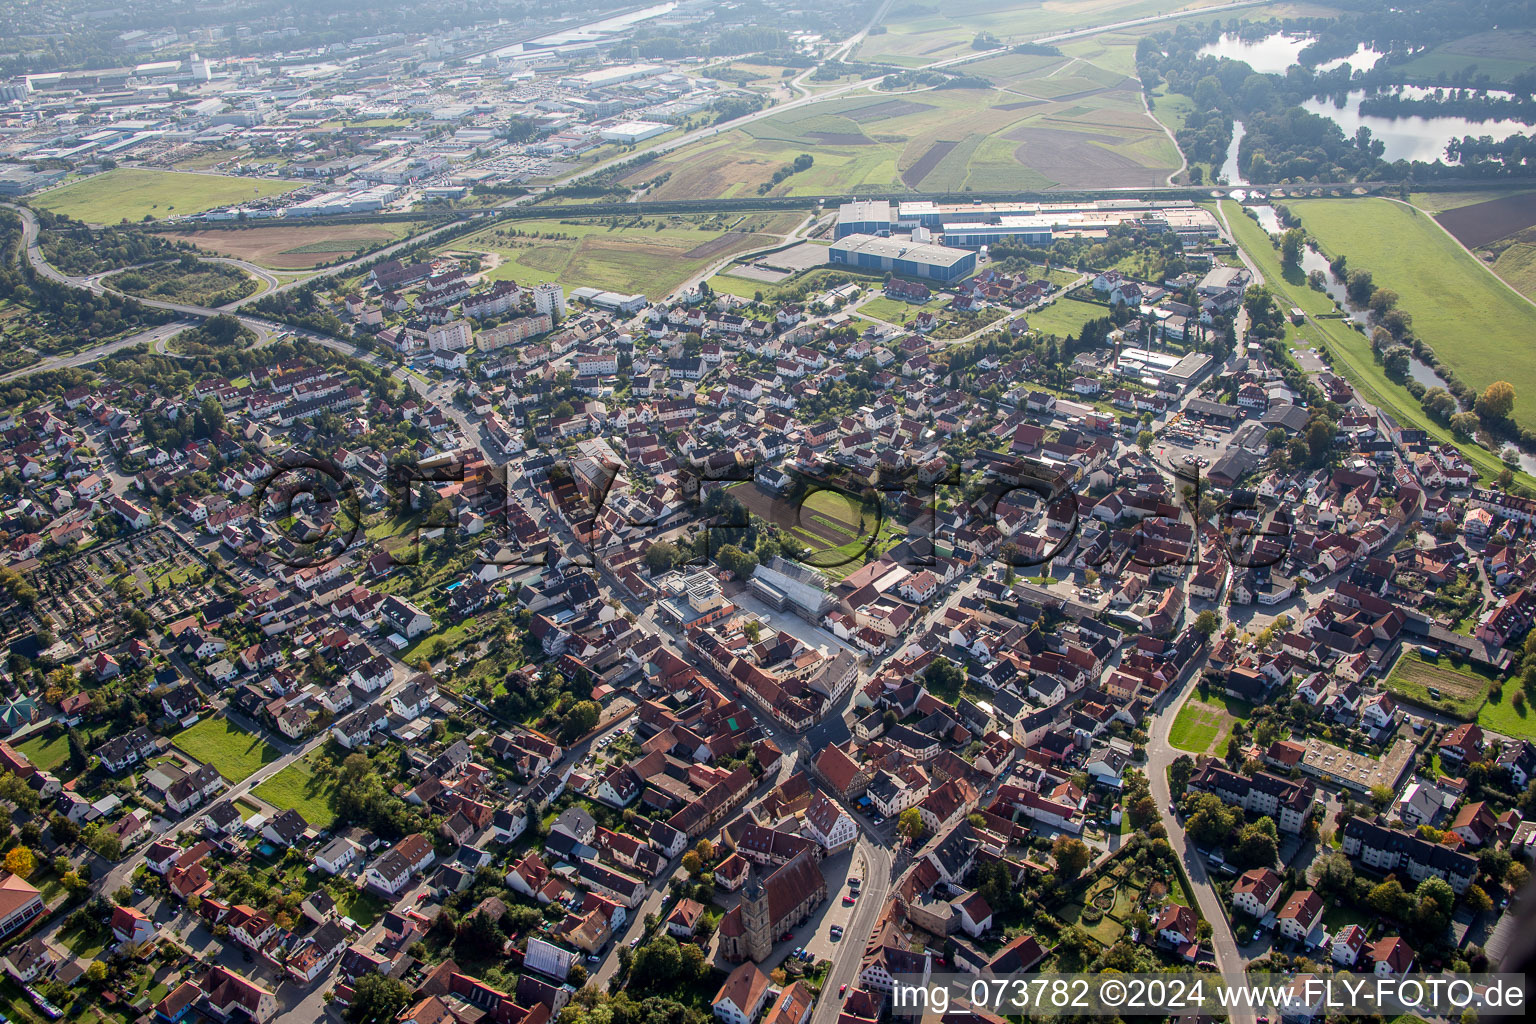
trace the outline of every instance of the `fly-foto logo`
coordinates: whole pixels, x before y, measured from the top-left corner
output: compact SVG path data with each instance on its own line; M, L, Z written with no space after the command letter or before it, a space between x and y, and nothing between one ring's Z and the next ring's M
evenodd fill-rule
M736 486L757 487L759 464L748 452L700 461L706 469L683 468L670 501L632 501L624 464L588 459L558 461L534 478L515 476L511 467L445 458L392 464L383 482L357 480L332 458L293 455L257 486L248 540L277 563L292 568L324 566L367 541L367 517L381 513L389 543L382 555L392 564L419 564L421 541L462 529L476 537L475 564L505 566L588 565L664 535L693 537L692 562L703 564L758 522L797 536L826 535L827 517L819 495L829 493L858 511L856 531L839 525L848 541L799 551L800 562L823 571L866 562L899 534L890 556L909 568L933 567L941 557L990 558L1017 571L1047 565L1073 550L1091 520L1093 542L1080 544L1073 561L1101 573L1131 564L1150 570L1201 566L1204 551L1215 551L1235 568L1268 569L1289 553L1294 524L1288 510L1264 508L1241 490L1201 513L1207 489L1200 477L1175 473L1183 489L1176 504L1136 493L1106 515L1065 468L1029 458L994 459L979 474L963 475L958 466L860 473L834 462L812 467L800 463L776 476L789 482L751 510L729 493Z

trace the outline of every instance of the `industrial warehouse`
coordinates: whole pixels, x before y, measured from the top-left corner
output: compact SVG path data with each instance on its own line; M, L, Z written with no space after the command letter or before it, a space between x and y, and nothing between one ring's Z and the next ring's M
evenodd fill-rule
M846 265L873 272L888 272L910 277L947 282L964 278L975 271L977 253L924 242L865 234L852 234L838 239L829 249L828 262L832 265Z
M1186 200L1155 202L1128 199L1064 203L1008 202L947 204L928 201L913 201L896 204L879 200L842 203L836 233L839 239L855 235L888 237L898 232L911 232L915 242L927 241L927 232L942 232L944 246L973 249L1010 239L1035 244L1049 244L1055 237L1104 236L1113 228L1127 224L1176 233L1186 245L1218 236L1219 227L1214 215Z

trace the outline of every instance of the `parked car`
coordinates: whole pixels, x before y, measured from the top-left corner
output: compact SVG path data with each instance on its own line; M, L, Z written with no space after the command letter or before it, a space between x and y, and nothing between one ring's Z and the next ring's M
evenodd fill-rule
M840 987L838 995L841 997L845 994L847 987L847 983L843 983Z

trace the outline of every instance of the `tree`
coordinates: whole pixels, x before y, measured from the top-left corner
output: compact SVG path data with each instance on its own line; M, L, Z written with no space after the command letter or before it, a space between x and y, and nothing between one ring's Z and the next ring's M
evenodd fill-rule
M1493 906L1492 900L1485 890L1474 883L1468 887L1464 895L1465 902L1469 908L1478 913L1484 913L1492 910Z
M582 736L596 726L600 718L601 708L595 701L585 700L574 703L565 713L560 730L563 738L569 740Z
M696 876L700 871L702 867L702 860L697 852L691 850L684 853L682 859L682 866L689 872L690 876Z
M677 978L682 967L681 950L675 938L665 934L637 948L631 975L649 989L663 986Z
M1372 787L1370 791L1370 797L1373 804L1379 809L1383 809L1392 802L1394 794L1392 788L1384 785L1378 785Z
M918 808L912 807L902 811L898 819L897 826L898 833L910 839L916 840L924 833L924 826Z
M4 865L8 871L24 879L30 876L35 866L35 859L30 849L26 846L18 845L10 850L5 856Z
M344 1015L349 1024L386 1024L391 1023L412 998L412 990L400 981L371 971L360 974L353 983L353 995Z
M1343 854L1335 851L1327 853L1315 860L1311 866L1310 873L1314 886L1325 898L1341 896L1351 891L1355 877L1352 862Z
M750 576L759 563L756 555L745 551L734 545L727 544L721 547L716 556L716 560L721 567L732 573L739 579L745 579Z
M1450 416L1449 425L1454 434L1459 438L1464 440L1473 436L1480 424L1480 420L1477 414L1473 412L1460 412Z
M1307 448L1313 461L1322 463L1333 449L1336 432L1336 424L1326 416L1317 416L1308 423L1305 433Z
M1091 853L1088 847L1078 839L1062 835L1057 837L1052 846L1052 852L1057 868L1057 873L1060 877L1076 880L1087 866L1091 858Z
M1366 903L1378 913L1400 919L1405 918L1414 903L1396 879L1391 879L1372 888L1367 897Z
M1413 916L1416 923L1430 934L1437 937L1448 927L1455 902L1455 894L1447 881L1434 876L1428 876L1422 880L1415 891Z
M957 692L964 682L966 677L965 671L943 656L935 659L924 672L924 680L933 689L943 692Z
M1420 401L1425 410L1433 416L1442 421L1448 420L1458 409L1457 400L1442 386L1437 385L1426 390Z
M94 985L100 985L106 980L108 972L106 963L99 959L91 962L85 971L85 977L88 982Z
M1142 831L1158 820L1157 805L1150 795L1143 795L1130 805L1129 813L1132 826L1138 831Z
M1191 758L1187 755L1181 754L1174 759L1170 766L1169 773L1171 785L1176 793L1182 793L1195 772L1196 766Z
M1155 440L1155 434L1150 430L1143 430L1139 432L1137 439L1138 447L1144 452L1148 451Z
M646 549L643 557L648 568L653 572L663 572L672 568L679 559L679 550L676 545L669 542L659 542L651 545Z
M1200 612L1196 617L1193 624L1193 629L1208 639L1219 629L1220 623L1219 618L1213 610L1207 609Z
M1508 382L1500 380L1489 384L1478 397L1474 406L1476 414L1484 419L1496 422L1506 420L1511 416L1516 402L1516 393L1514 387Z
M1261 827L1258 822L1244 826L1239 832L1237 841L1233 848L1233 854L1242 867L1269 867L1276 863L1278 856L1278 845L1275 836Z
M1281 241L1282 262L1287 266L1299 267L1306 234L1299 228L1290 228L1282 234Z

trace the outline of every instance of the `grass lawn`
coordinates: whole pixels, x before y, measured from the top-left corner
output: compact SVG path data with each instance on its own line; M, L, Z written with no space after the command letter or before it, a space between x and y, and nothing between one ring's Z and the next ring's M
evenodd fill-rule
M193 726L177 734L173 739L174 745L192 757L212 765L230 782L240 782L265 765L281 758L280 752L260 737L239 728L222 716L203 719Z
M34 205L89 223L115 224L124 219L135 223L147 216L158 218L188 215L254 198L281 194L299 187L297 182L196 173L119 168L45 192L32 199Z
M58 933L59 941L79 957L86 958L91 958L101 953L110 937L110 933L98 934L89 934L79 930L67 928Z
M24 754L41 770L54 771L67 761L69 754L67 734L63 730L55 729L46 729L35 733L20 742L13 744L17 750Z
M1234 722L1247 720L1252 714L1251 704L1214 692L1204 699L1192 695L1180 710L1170 730L1169 742L1178 749L1199 753L1213 752L1222 753Z
M909 303L881 296L860 305L857 312L877 319L897 324L904 324L918 313L935 305L934 303Z
M1437 661L1426 660L1415 649L1407 649L1402 653L1385 681L1385 687L1389 693L1423 706L1437 709L1467 720L1479 717L1491 682L1491 678L1470 668L1458 668L1444 655ZM1442 695L1437 701L1427 691L1433 685Z
M1330 297L1309 287L1301 270L1283 270L1269 235L1243 212L1239 204L1226 199L1220 205L1236 241L1255 263L1283 307L1296 306L1307 312L1308 320L1299 332L1308 342L1319 345L1331 355L1333 369L1351 383L1365 400L1389 413L1403 426L1421 428L1438 441L1457 447L1486 479L1492 480L1505 468L1495 454L1475 444L1458 442L1447 428L1434 421L1403 387L1389 380L1371 352L1368 338L1347 325L1339 316ZM1536 486L1536 480L1524 473L1516 473L1516 479L1527 486ZM1365 269L1369 267L1364 257L1350 253L1351 263ZM1385 275L1376 280L1386 283Z
M334 821L334 813L330 805L334 788L334 783L322 783L315 778L307 760L301 759L285 768L270 779L255 787L252 792L255 796L280 809L297 809L310 824L323 828L329 826Z
M1106 317L1110 314L1106 307L1070 298L1061 298L1045 307L1026 314L1026 320L1031 329L1059 337L1079 334L1084 324L1092 320Z
M1477 714L1477 723L1484 728L1512 738L1536 740L1536 719L1528 700L1517 709L1510 700L1520 684L1518 680L1511 680L1496 698L1491 694Z
M1347 255L1350 268L1369 270L1375 283L1399 294L1399 307L1412 316L1414 329L1444 363L1478 390L1495 380L1508 380L1527 401L1516 405L1515 418L1523 428L1536 426L1536 308L1469 255L1427 214L1408 205L1385 199L1297 200L1288 205L1329 256Z
M373 896L361 892L350 886L340 887L340 895L332 893L338 909L343 916L349 917L361 927L367 929L389 908L388 904Z

